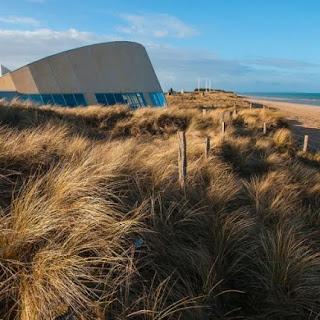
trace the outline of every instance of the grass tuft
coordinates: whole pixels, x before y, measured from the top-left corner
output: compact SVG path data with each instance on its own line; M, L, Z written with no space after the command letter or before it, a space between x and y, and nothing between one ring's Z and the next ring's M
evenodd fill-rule
M248 102L232 93L215 92L202 95L197 93L169 96L169 108L132 110L125 106L104 107L96 106L70 109L47 106L35 106L17 101L0 103L0 318L8 320L76 319L191 320L220 319L318 319L320 311L319 254L320 190L319 158L317 153L302 153L296 149L291 131L280 114L275 111L249 107ZM178 182L178 146L176 132L180 130L186 130L188 167L185 189L181 189ZM204 157L205 143L204 138L210 136L212 141L208 156ZM225 111L226 133L221 133L221 119ZM268 135L262 135L263 122L268 123ZM236 108L237 114L229 114Z

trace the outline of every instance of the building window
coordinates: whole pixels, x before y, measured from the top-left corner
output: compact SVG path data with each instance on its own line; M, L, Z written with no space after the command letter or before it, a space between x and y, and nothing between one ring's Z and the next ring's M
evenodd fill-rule
M65 106L66 104L66 103L64 99L63 95L59 94L53 94L52 97L54 101L54 104L62 106Z
M134 106L134 101L132 99L131 94L128 93L128 94L123 95L124 99L125 100L127 105L133 108Z
M108 105L114 105L116 104L116 100L113 94L112 93L109 93L105 94L106 99L108 103Z
M142 92L136 93L96 93L95 95L98 103L102 105L126 104L135 109L138 108L148 106L144 96ZM157 92L153 93L149 93L153 106L165 106L166 102L165 98L162 92Z
M86 106L87 104L84 95L79 93L75 94L21 94L17 92L0 92L0 99L13 100L11 99L17 98L23 101L28 101L36 103L42 105L55 105L75 107L76 106Z
M147 106L147 104L142 93L137 93L137 97L139 101L140 105L140 106L144 107L142 106Z
M65 101L67 106L72 107L78 106L77 105L77 103L73 94L63 94L63 97Z
M97 102L99 103L97 104L106 105L107 105L107 101L105 95L100 93L96 94L95 94Z
M124 102L124 104L129 104L128 98L126 94L122 94L122 98Z
M116 93L115 92L114 96L117 104L124 104L126 103L123 98L122 94Z
M41 96L44 104L46 105L49 104L54 104L54 102L51 94L42 94Z
M166 100L164 94L162 92L158 92L160 93L157 93L158 97L158 101L160 102L160 106L166 106Z
M153 105L156 106L158 106L158 103L156 98L156 94L154 93L150 93L149 95Z
M131 93L130 95L129 93L129 98L131 101L130 107L135 109L141 107L140 103L138 99L137 94L133 93Z
M74 96L76 100L78 106L87 106L87 103L83 94L74 94Z
M40 94L30 94L29 96L28 94L28 99L33 102L40 104L40 105L44 103L43 102L42 98Z
M154 92L149 94L150 96L150 98L154 106L162 107L166 105L166 100L163 94L164 93L158 92Z
M0 99L4 99L8 101L18 97L18 93L16 92L6 92L2 91L2 93L0 90Z
M22 101L27 101L28 99L28 95L24 95L20 94L20 96L19 94L17 98Z

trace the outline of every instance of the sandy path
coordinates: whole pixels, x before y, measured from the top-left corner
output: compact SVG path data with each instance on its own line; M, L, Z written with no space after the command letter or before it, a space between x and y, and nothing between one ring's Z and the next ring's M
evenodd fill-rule
M256 103L260 103L270 107L279 109L285 116L288 120L295 134L298 141L302 144L303 139L305 135L309 135L309 141L311 148L320 151L320 107L307 105L290 103L284 102L278 102L266 100L262 100L254 99L250 98L249 100Z

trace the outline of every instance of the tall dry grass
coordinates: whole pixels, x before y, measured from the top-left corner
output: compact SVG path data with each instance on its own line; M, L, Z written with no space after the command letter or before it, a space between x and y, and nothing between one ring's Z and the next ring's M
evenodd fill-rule
M239 108L239 114L226 118L227 128L225 135L221 134L221 115L229 106L210 109L205 116L196 108L178 105L162 110L145 109L134 112L123 106L111 108L94 107L73 109L25 106L15 101L16 105L4 104L0 109L0 206L0 318L29 320L60 319L318 319L320 290L319 277L320 175L317 154L299 154L282 116L271 110ZM186 190L179 189L178 179L176 130L187 129L188 169ZM204 158L204 136L213 138L209 159ZM268 121L268 135L262 135L262 123Z

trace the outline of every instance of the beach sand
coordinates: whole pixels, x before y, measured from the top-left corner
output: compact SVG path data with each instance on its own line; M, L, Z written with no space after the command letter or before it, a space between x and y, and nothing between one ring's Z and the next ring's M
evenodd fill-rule
M264 100L249 98L248 100L255 103L260 103L265 105L269 107L279 109L289 121L290 125L292 128L298 142L299 142L301 145L305 135L309 135L309 143L312 149L315 149L316 151L320 151L320 107L293 103Z

